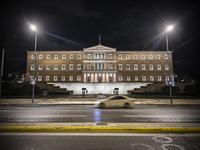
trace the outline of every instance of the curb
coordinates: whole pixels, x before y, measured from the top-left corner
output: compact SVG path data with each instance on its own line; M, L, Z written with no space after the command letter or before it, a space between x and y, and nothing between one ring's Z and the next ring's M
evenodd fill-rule
M46 131L47 132L51 131L58 132L64 131L65 132L123 132L128 133L126 132L133 133L172 133L200 133L200 128L196 128L178 127L91 127L87 126L71 127L58 127L54 126L56 127L0 127L0 132L42 132Z

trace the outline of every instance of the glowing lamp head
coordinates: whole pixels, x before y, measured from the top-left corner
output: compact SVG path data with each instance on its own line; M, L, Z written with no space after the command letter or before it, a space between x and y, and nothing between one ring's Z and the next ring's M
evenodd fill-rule
M35 25L31 25L30 28L31 26L31 30L36 31L37 31L37 29Z
M173 25L171 25L167 27L166 31L168 32L172 30L173 30Z

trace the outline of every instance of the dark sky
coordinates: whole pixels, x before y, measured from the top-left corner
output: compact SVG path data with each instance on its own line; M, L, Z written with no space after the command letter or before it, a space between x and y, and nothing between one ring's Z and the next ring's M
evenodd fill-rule
M143 0L113 0L60 0L20 0L10 1L12 0L1 3L0 26L0 37L2 40L4 34L4 42L6 49L7 64L10 71L16 71L25 72L26 66L26 50L34 50L34 33L29 29L29 24L33 23L37 25L39 29L38 38L38 46L37 50L79 50L85 47L93 46L98 44L98 40L99 34L101 34L102 44L111 47L117 48L117 50L166 50L165 39L164 34L161 34L165 29L167 25L172 24L176 26L170 34L169 43L170 50L174 50L173 54L174 62L174 72L178 74L186 73L196 77L200 76L200 63L199 59L200 53L199 43L200 39L200 6L198 1L188 0L151 0L147 1ZM1 39L0 41L1 46L3 45Z

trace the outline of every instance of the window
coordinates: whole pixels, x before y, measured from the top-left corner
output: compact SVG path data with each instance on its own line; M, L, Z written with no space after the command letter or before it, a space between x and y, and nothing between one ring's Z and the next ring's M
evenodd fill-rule
M91 59L91 54L88 54L88 59Z
M50 77L48 76L46 76L46 81L50 81Z
M58 54L55 54L54 57L54 59L58 59Z
M136 63L134 66L134 70L138 70L138 65Z
M136 81L138 81L138 76L135 76L134 79Z
M102 63L102 69L105 69L105 63Z
M158 76L158 81L162 81L162 77L160 76Z
M154 77L152 76L150 76L150 81L154 81Z
M50 66L48 64L46 67L46 70L50 70Z
M109 59L112 59L112 54L109 54Z
M165 81L168 80L169 82L169 76L166 76Z
M95 63L95 69L97 69L97 63Z
M97 53L95 53L95 59L97 59Z
M142 70L146 70L146 65L144 63L142 66Z
M91 69L91 64L88 64L87 67L87 69Z
M166 54L164 55L165 59L168 59L168 54Z
M35 59L35 55L33 53L31 56L31 59Z
M169 69L168 65L165 65L165 70L169 70Z
M58 66L56 65L54 65L54 70L58 70Z
M142 76L142 81L146 81L146 76Z
M38 76L38 81L42 81L42 76Z
M34 65L31 65L31 70L34 70Z
M70 54L70 59L73 59L73 54Z
M128 54L126 54L126 59L130 59L130 55Z
M122 81L123 79L123 77L121 76L119 76L119 81Z
M102 54L102 58L104 59L105 58L105 54L103 52Z
M130 76L127 76L127 81L130 81Z
M81 76L77 76L77 81L81 81Z
M122 70L122 64L119 64L119 70Z
M81 54L78 54L78 59L81 59Z
M99 60L101 57L101 53L99 53Z
M149 70L153 70L153 65L150 65L149 68Z
M161 65L157 65L157 70L161 70Z
M137 59L137 54L134 54L134 59Z
M62 56L62 59L66 59L66 55L64 53Z
M73 76L69 76L69 81L73 81Z
M130 64L127 64L126 66L126 70L130 70Z
M57 81L57 76L54 76L54 81Z
M73 70L73 64L69 64L71 65L69 66L70 70Z
M142 55L142 59L145 59L145 55L143 53Z
M122 59L122 54L119 54L119 59Z
M153 59L153 55L151 53L149 56L149 59Z
M50 59L50 54L47 54L47 59Z
M157 54L157 59L160 59L160 54Z
M39 65L38 68L40 70L42 70L42 65Z
M65 81L65 76L62 76L61 79L63 81Z
M109 64L109 69L112 69L112 64Z
M81 64L78 64L77 66L77 70L81 70Z
M66 66L64 65L62 65L62 70L65 70L66 68Z
M43 54L39 54L39 59L43 59Z

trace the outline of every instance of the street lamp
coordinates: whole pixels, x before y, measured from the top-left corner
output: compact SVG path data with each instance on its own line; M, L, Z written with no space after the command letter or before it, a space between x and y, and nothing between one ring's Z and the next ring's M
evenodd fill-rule
M35 44L34 59L34 66L33 77L32 86L33 84L32 91L32 104L34 104L34 89L36 82L35 72L36 68L35 70L36 66L36 54L37 40L37 29L35 25L32 25L30 26L31 30L35 32Z
M169 50L168 37L169 32L172 31L174 26L173 25L169 25L166 30L166 44L168 55L168 63L169 77L169 81L171 81L170 78L170 68L169 65L170 67L169 58ZM173 85L169 84L170 98L171 104L172 102L172 86Z

